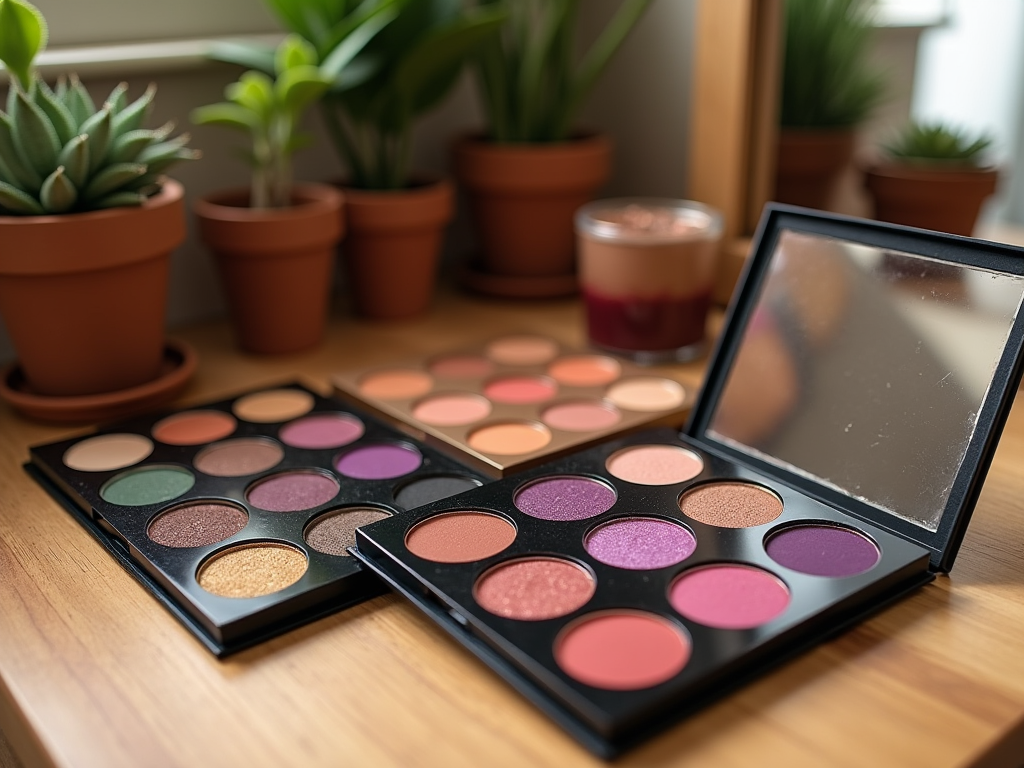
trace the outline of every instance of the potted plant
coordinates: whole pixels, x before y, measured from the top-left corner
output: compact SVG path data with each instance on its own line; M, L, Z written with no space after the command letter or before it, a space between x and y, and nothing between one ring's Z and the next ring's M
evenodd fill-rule
M875 201L875 217L880 220L967 236L971 236L984 200L995 192L998 179L998 170L984 161L984 154L993 141L990 136L971 137L964 131L938 123L910 123L894 143L885 147L885 159L865 168L865 185Z
M785 7L785 42L781 94L780 122L774 200L817 208L827 208L838 180L853 158L857 126L867 118L882 98L884 87L883 77L870 66L869 57L872 30L868 4L863 0L787 0Z
M576 126L577 115L602 72L646 9L651 0L624 0L607 26L578 63L572 59L578 2L574 0L479 0L480 7L505 9L508 15L500 36L492 40L478 57L475 68L487 121L484 134L460 138L454 148L455 175L468 193L482 261L469 269L465 277L470 287L488 293L515 296L554 295L575 291L573 213L602 187L610 172L611 144L605 135L580 132Z
M260 71L249 70L225 90L228 102L201 107L192 112L193 123L222 125L245 132L252 143L247 155L253 169L250 189L232 189L207 196L194 203L202 237L215 254L238 344L246 351L271 354L296 352L312 347L322 339L327 318L335 247L343 235L343 195L327 184L293 184L291 155L306 139L296 131L301 114L328 88L332 78L317 65L317 53L307 42L293 34L278 46L274 59L275 80Z
M164 325L170 253L185 239L183 187L161 175L175 162L199 156L187 147L188 135L171 138L172 125L153 130L142 127L155 95L152 86L139 98L129 103L126 84L119 84L98 108L77 77L62 78L52 90L33 69L34 57L46 46L47 26L38 9L23 0L0 0L0 58L11 73L6 112L0 112L0 311L13 342L27 387L40 396L69 397L124 391L160 378L165 355Z
M342 0L326 4L315 0L266 0L287 27L313 43L323 63L349 56L358 43L360 47L347 70L339 72L321 102L328 130L349 174L345 183L347 235L344 251L358 313L375 319L396 319L418 315L426 309L432 294L443 232L453 213L453 191L449 181L415 176L411 171L412 127L417 117L440 102L454 84L464 64L499 27L504 12L492 9L466 11L453 0Z

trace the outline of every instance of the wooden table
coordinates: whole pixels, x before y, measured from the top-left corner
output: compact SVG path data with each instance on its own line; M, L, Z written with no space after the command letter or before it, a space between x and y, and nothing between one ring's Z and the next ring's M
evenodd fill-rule
M579 766L599 763L482 665L393 595L378 598L221 661L212 657L20 469L30 444L59 439L76 431L31 423L3 408L0 417L0 727L0 766L299 766ZM623 766L899 766L1024 765L1024 407L1013 412L952 577L942 578L882 614L683 722L620 760ZM181 404L227 396L239 390L295 376L326 391L330 372L443 349L506 331L535 329L574 344L582 341L581 313L576 301L510 305L445 294L428 317L405 324L373 325L338 317L325 344L307 355L262 359L237 352L224 323L195 327L176 334L197 346L202 363ZM701 364L671 370L681 381L697 384L701 371Z

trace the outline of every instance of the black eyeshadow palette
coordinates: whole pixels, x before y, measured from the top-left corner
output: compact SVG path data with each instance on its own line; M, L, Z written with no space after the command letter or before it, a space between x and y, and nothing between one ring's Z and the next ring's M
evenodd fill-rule
M688 713L932 580L953 563L1022 374L1024 262L1017 248L776 205L766 210L755 250L710 366L705 385L683 434L665 428L619 438L357 531L355 555L599 756L613 756Z
M223 656L385 591L384 586L347 553L357 527L480 485L484 478L459 463L417 443L365 413L294 383L214 402L110 425L92 434L32 448L28 471L55 497L214 654Z

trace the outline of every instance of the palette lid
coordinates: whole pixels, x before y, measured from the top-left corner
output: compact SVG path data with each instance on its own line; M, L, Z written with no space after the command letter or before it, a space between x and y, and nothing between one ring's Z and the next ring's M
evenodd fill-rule
M1024 248L786 206L771 204L763 214L743 278L735 293L702 390L685 432L709 448L741 460L836 507L931 549L933 569L946 571L952 566L1020 380L1024 337Z

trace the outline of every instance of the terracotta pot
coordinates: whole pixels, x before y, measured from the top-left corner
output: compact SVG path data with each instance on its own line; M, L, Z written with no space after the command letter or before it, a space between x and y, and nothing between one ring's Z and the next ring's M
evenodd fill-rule
M782 129L779 135L776 169L776 184L774 196L775 201L819 209L827 209L833 197L838 180L853 158L856 134L852 129L818 130Z
M165 315L170 252L184 241L186 232L182 185L168 180L161 191L140 206L54 216L0 216L0 309L30 389L39 394L55 396L89 395L126 389L156 379L163 363Z
M348 236L344 246L344 253L357 311L360 315L377 320L403 319L421 314L427 309L434 289L439 258L445 228L452 218L454 209L453 186L446 179L403 190L376 191L345 188Z
M875 200L875 218L884 221L967 236L971 235L984 200L995 192L999 172L994 168L973 169L969 168L954 169L903 164L880 164L865 168L865 186Z
M471 212L481 249L484 269L493 274L522 277L535 277L565 275L574 272L575 242L573 215L577 209L591 200L609 177L611 165L611 143L606 137L598 135L565 142L540 144L500 144L477 137L467 137L455 143L454 158L457 178L469 193Z
M315 346L323 337L328 312L335 248L344 233L343 195L332 186L320 184L299 184L293 190L293 205L287 208L249 209L249 190L238 189L207 196L197 201L194 206L203 240L214 251L238 344L244 350L257 353L278 354L297 352Z

